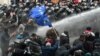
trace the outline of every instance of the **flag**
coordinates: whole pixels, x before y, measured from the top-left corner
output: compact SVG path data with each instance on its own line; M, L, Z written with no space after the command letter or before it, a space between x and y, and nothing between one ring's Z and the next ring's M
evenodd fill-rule
M37 19L36 18L36 23L41 26L44 26L49 25L47 26L52 27L52 25L47 15L44 15L42 16Z
M42 26L49 25L47 26L52 27L52 25L48 17L45 13L46 12L46 8L43 4L42 6L36 6L34 9L33 7L29 14L29 16L33 19L35 19L35 21L38 25Z

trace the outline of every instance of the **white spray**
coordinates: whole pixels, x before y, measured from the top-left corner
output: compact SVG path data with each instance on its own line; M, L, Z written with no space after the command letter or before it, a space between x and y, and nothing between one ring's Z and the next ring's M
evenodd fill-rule
M72 33L71 31L77 30L83 28L87 26L91 26L92 25L96 18L96 21L98 19L100 21L97 17L100 16L100 8L96 8L98 9L94 9L83 13L78 14L73 16L67 17L66 18L61 20L57 22L52 23L54 28L58 30L59 32L60 33L61 33L65 30L67 30ZM41 36L45 36L46 31L51 28L47 27L49 26L45 26L43 27L39 27L37 31L37 34ZM92 20L93 22L91 22Z

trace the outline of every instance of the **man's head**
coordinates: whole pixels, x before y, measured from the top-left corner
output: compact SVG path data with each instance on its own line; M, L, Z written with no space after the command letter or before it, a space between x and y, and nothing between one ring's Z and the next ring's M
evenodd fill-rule
M92 32L92 28L91 27L87 27L83 34L89 37L90 36L94 36L96 35Z
M32 40L38 39L37 38L37 36L34 32L31 36Z
M93 29L91 27L87 27L86 30L91 31Z
M85 35L80 35L79 41L80 40L81 41L85 41Z

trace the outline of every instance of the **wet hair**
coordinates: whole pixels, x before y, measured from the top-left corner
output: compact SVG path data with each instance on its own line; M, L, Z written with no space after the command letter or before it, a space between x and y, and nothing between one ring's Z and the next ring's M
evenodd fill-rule
M54 38L58 37L55 35L59 35L56 29L49 29L46 33L46 37L50 37ZM55 30L55 31L54 32L54 30Z
M38 36L34 33L33 32L31 36L33 37Z
M86 30L92 30L92 28L91 27L87 27Z

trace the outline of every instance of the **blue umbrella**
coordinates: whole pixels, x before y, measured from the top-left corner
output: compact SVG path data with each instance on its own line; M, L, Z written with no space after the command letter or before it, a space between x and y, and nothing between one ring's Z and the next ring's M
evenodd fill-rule
M44 15L45 11L46 11L46 7L43 5L41 6L36 6L34 9L33 7L29 14L31 18L35 18L40 17L43 15Z
M36 6L34 9L33 7L29 14L32 19L36 19L35 20L37 24L42 26L47 25L50 27L52 27L51 23L48 17L45 13L46 12L46 8L43 4L42 6Z

